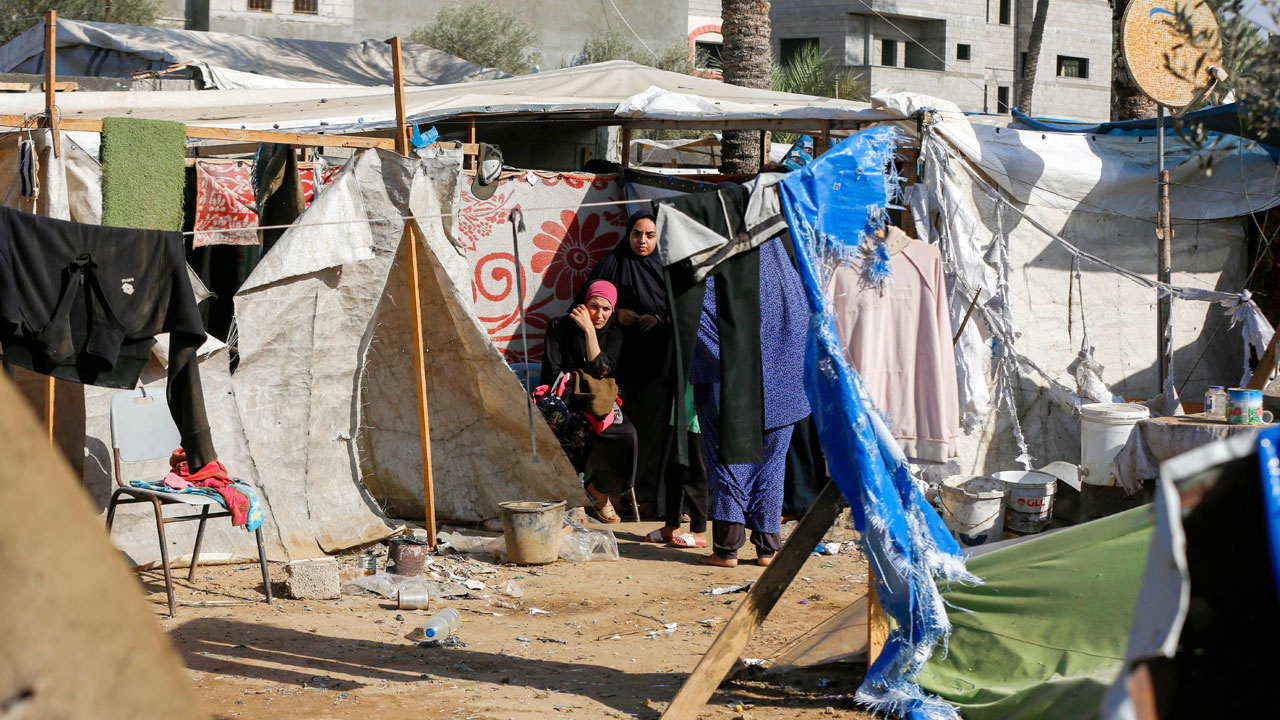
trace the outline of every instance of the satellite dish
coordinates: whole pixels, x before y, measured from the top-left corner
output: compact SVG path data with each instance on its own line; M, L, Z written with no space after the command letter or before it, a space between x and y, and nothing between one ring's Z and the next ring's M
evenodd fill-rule
M1222 45L1219 26L1211 8L1205 0L1132 0L1124 12L1121 28L1121 54L1140 91L1159 104L1170 108L1182 108L1195 102L1215 80L1210 68L1220 68L1222 64ZM1188 21L1179 28L1179 15Z

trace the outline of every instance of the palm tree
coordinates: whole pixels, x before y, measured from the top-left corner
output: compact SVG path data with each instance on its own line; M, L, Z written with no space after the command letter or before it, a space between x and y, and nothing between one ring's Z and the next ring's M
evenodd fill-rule
M771 33L769 16L770 4L767 0L722 0L722 34L724 39L722 55L724 82L746 87L769 89L772 71L770 37ZM735 174L757 173L761 164L759 131L724 131L722 139L723 171Z
M1111 102L1111 120L1117 121L1152 118L1157 113L1156 103L1141 92L1121 56L1120 47L1121 29L1124 12L1129 0L1110 0L1113 14L1113 47L1112 56L1113 68Z
M1022 70L1022 79L1016 105L1024 114L1031 115L1034 88L1048 10L1049 0L1037 0L1034 13L1029 42L1028 49Z

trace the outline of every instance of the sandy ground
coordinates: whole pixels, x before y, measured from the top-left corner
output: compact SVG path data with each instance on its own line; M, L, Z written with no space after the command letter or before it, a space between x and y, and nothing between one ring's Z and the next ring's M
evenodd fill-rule
M194 583L177 580L179 603L240 603L181 607L175 620L167 616L162 578L152 571L141 575L148 599L184 657L193 687L209 711L217 718L476 718L481 719L657 717L711 643L744 595L706 596L704 590L759 578L750 544L743 551L744 564L733 570L713 569L695 562L705 552L639 543L641 535L661 523L614 525L622 558L618 562L560 563L532 568L494 564L494 572L477 574L490 598L434 600L428 611L403 611L375 595L347 594L335 601L298 601L284 598L284 566L271 565L275 603L262 604L261 578L256 564L202 568ZM862 677L862 666L837 665L776 675L751 672L723 685L700 718L870 718L850 699ZM794 640L865 593L866 563L849 545L839 556L812 556L743 655L764 659L778 655ZM457 635L466 647L419 646L424 620L442 607L458 607L465 621ZM519 610L499 605L511 601L496 590L513 578L524 591ZM827 539L848 539L849 531L839 522ZM677 624L671 634L652 633L671 623ZM354 567L355 557L344 557L343 567ZM529 614L534 607L551 614Z

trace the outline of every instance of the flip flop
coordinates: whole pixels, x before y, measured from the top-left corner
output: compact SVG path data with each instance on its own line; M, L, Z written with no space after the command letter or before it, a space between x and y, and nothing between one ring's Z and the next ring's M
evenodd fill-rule
M641 539L641 542L646 543L656 543L658 544L671 542L668 538L662 534L662 528L650 532Z
M704 548L708 546L705 538L699 539L692 533L687 532L676 536L673 536L669 542L672 546L683 548Z

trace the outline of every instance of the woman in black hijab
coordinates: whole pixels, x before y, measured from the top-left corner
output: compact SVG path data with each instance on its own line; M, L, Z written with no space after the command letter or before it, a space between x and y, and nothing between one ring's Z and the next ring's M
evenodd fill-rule
M670 430L672 394L667 385L671 326L662 266L655 251L657 243L656 223L652 212L646 209L634 213L629 219L623 240L592 271L591 280L608 280L618 289L617 322L622 327L623 344L617 370L617 377L624 413L635 426L639 442L639 463L637 468L635 491L642 510L662 512L656 507L661 495L659 485L662 467L663 443Z
M617 290L608 281L591 281L582 292L582 302L574 306L569 314L551 322L546 332L540 384L550 386L563 374L583 373L598 380L615 378L616 363L622 351L623 339L616 322ZM584 408L575 406L572 399L566 409L574 414L561 423L552 422L558 438L576 469L584 475L585 489L595 502L589 512L599 521L609 523L621 522L613 508L611 499L629 490L634 482L637 460L637 440L635 430L626 417L614 414L606 426L592 430L583 415ZM610 396L609 405L615 408L616 397ZM601 416L597 423L611 416Z

